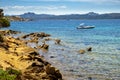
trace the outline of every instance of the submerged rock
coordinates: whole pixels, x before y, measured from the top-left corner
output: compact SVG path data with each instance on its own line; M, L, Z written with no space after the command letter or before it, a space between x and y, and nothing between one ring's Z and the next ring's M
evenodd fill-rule
M86 49L88 50L86 51L92 51L92 47L90 47Z
M61 40L60 39L56 39L55 42L55 44L60 44Z
M92 51L92 47L88 47L87 49L80 49L78 52L78 53L83 54L87 52L91 52Z
M82 49L78 51L80 54L84 54L86 51Z

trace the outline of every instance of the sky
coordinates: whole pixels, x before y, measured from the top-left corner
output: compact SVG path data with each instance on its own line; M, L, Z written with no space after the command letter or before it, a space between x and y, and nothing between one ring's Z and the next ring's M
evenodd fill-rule
M102 14L105 13L120 13L120 0L0 0L0 8L4 9L4 14L7 15L17 15L29 12L33 12L37 14L53 14L57 15L70 14L84 14L90 12L94 12Z

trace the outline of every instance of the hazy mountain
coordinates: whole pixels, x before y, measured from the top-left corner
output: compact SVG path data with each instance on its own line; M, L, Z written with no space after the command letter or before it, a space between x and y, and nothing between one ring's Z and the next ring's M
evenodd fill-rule
M22 17L22 18L26 18L34 20L47 19L68 19L66 20L73 19L120 19L120 13L114 13L100 14L92 12L90 12L86 14L76 14L62 15L57 15L43 14L37 14L29 12L27 13L25 13L21 15L18 15Z
M21 15L18 15L23 18L28 18L33 20L44 19L48 19L55 16L56 15L44 14L37 14L29 12L27 13L25 13Z

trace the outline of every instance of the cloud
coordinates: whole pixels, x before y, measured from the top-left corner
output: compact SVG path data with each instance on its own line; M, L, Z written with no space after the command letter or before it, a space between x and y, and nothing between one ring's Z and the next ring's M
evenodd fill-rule
M52 6L5 6L0 8L4 9L5 14L6 13L13 14L21 14L25 12L39 12L37 13L41 12L52 11L50 12L57 10L63 10L67 8L67 7L63 5L59 6L55 6L51 5Z
M7 9L18 9L16 10L23 9L25 10L30 9L46 9L50 10L55 9L64 9L68 7L65 6L5 6L1 8L9 10Z

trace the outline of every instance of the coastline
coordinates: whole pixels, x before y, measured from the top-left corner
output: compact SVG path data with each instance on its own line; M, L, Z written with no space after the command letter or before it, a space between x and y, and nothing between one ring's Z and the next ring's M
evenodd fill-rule
M33 48L27 45L29 42L33 42L37 43L37 39L45 37L50 36L49 34L41 33L31 33L31 34L16 38L15 38L9 35L13 34L17 34L21 32L19 32L10 30L1 30L0 32L2 35L3 40L1 40L0 44L0 48L1 52L0 53L0 57L1 61L0 59L1 64L0 62L1 69L6 70L9 68L10 68L20 71L22 73L19 80L33 79L38 80L38 79L45 80L62 80L62 75L58 69L52 66L49 62L45 60L43 56L42 56L38 53L37 49L41 49L47 51L48 47L50 46L46 44L45 45L45 41L43 45L39 46L36 47L38 48ZM30 38L29 39L29 40L22 39L24 38L28 38L27 37L31 37L31 41Z
M47 79L49 78L56 78L52 76L51 75L55 74L59 77L62 77L62 79L61 78L57 80L91 80L91 79L96 80L112 80L112 75L98 73L93 73L89 71L87 72L84 65L93 67L92 66L91 62L93 62L95 57L98 53L92 52L87 52L84 54L76 53L76 51L69 50L71 49L67 47L58 39L54 39L49 36L52 36L48 34L41 32L43 33L36 32L27 34L23 34L16 36L14 36L21 32L18 31L8 30L1 30L0 33L4 35L5 40L0 47L1 51L2 49L2 53L1 55L3 59L2 63L7 65L5 67L4 65L4 70L8 68L6 67L9 67L9 65L16 70L16 69L22 71L23 75L21 77L23 78L20 80L23 80L27 78L48 78L46 79L48 80L53 80L53 79ZM42 70L38 67L45 67L41 69L43 70L43 71L39 73L39 70ZM91 56L89 59L84 57L85 56ZM76 56L81 59L74 58L74 56ZM79 68L75 65L78 64L80 65ZM117 77L114 79L118 79L120 77ZM7 58L9 60L6 62ZM74 62L75 61L77 61L77 63L75 63ZM92 71L94 71L96 72L96 69ZM76 55L71 55L71 54L75 54ZM1 62L0 66L2 64ZM48 71L48 72L46 71L47 69ZM40 80L38 79L37 79L35 80ZM3 55L2 54L6 54L4 55ZM13 58L13 62L12 60ZM42 63L41 61L42 59ZM39 62L40 60L40 64ZM32 64L33 62L33 66ZM96 63L95 65L97 65ZM15 64L15 68L14 66ZM48 64L48 68L47 66ZM45 79L41 79L43 80ZM56 80L58 79L55 79Z

